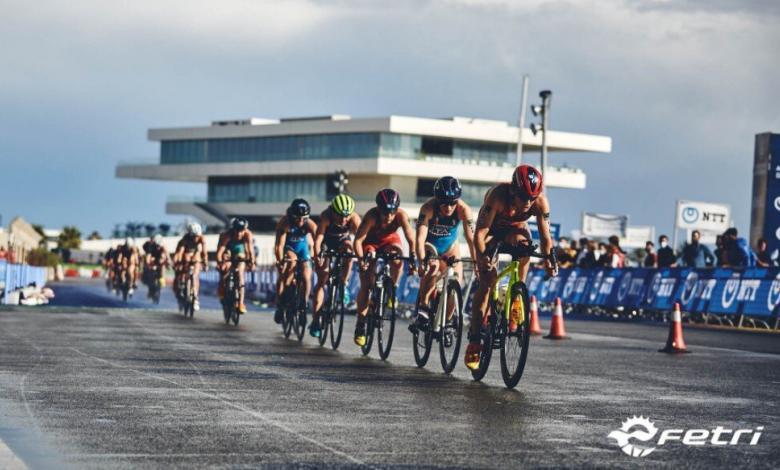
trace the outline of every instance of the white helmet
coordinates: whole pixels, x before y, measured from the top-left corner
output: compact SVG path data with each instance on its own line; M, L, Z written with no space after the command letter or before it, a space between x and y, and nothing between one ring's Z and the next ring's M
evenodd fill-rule
M134 238L130 237L126 237L125 239L125 243L129 248L135 247L135 242Z
M202 234L202 229L200 224L193 222L192 222L187 225L187 233L198 236Z
M163 239L162 235L158 234L156 234L153 238L152 240L155 244L160 245L162 244L163 240Z

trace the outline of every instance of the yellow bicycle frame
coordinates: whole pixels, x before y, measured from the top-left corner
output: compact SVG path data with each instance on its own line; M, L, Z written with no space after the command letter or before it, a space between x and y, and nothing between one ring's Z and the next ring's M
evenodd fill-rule
M506 287L506 292L504 304L502 307L504 318L509 321L512 302L511 294L513 286L520 281L519 266L519 261L514 260L497 275L496 279L491 287L491 295L494 302L498 301L499 293L499 281L506 276L509 276L509 281ZM519 323L523 323L525 320L525 305L521 303L520 315L518 319Z

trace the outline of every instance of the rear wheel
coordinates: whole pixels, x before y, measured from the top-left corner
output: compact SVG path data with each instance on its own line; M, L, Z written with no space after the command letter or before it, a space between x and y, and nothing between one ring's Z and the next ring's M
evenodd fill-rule
M294 293L296 288L294 284L287 287L285 294L286 300L284 304L284 313L282 325L283 331L285 338L289 338L293 329L297 314L296 302L293 295L290 295L290 291Z
M432 324L430 320L423 323L418 321L412 336L413 344L413 353L416 365L421 368L425 366L429 358L431 352L433 339L431 329L432 331ZM419 304L418 307L417 318L419 318ZM436 307L434 307L435 312Z
M344 318L346 310L346 306L344 300L344 296L345 286L342 281L337 283L338 287L335 294L337 299L332 303L336 306L331 311L329 317L329 321L327 326L330 330L330 338L332 349L335 350L339 347L342 336L344 324ZM323 332L325 329L323 326Z
M522 376L526 362L528 353L530 335L529 328L530 323L528 312L528 296L527 289L524 283L518 282L513 286L512 301L512 306L520 309L521 320L516 331L512 333L507 332L502 344L500 357L502 376L505 383L508 388L512 388L516 386Z
M461 287L457 280L451 279L447 286L447 293L448 305L446 310L450 318L446 320L444 328L440 332L440 340L439 344L440 358L443 370L447 374L451 373L456 366L461 345L463 324L462 296Z
M394 335L396 315L396 306L395 287L391 281L387 280L385 283L381 300L378 321L377 330L379 354L382 360L386 360L389 356L392 346Z
M375 322L374 317L375 313L370 310L364 320L365 324L365 328L366 338L365 344L361 347L361 351L364 356L369 354L371 350L373 342L375 330Z

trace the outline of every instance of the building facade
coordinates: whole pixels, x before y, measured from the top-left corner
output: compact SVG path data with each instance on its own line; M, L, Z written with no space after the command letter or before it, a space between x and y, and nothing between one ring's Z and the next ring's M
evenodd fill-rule
M341 115L273 120L256 118L232 121L216 121L205 127L150 129L148 139L161 143L159 158L154 162L120 164L115 172L119 178L205 182L208 196L199 200L171 198L166 205L167 213L191 215L207 224L221 224L233 216L246 216L255 231L269 230L293 198L304 197L310 202L315 213L325 208L337 191L333 180L339 171L348 175L347 191L356 199L360 213L372 206L375 194L380 188L391 187L401 192L403 207L414 213L431 194L434 181L441 176L450 175L459 178L464 188L464 199L476 207L480 205L487 188L499 181L507 181L515 164L519 130L505 122L467 118L433 119L397 116L355 119ZM610 137L549 131L547 138L549 152L611 152ZM546 184L550 187L584 189L587 176L579 169L552 166L547 169ZM522 134L524 152L539 151L542 137L525 130Z

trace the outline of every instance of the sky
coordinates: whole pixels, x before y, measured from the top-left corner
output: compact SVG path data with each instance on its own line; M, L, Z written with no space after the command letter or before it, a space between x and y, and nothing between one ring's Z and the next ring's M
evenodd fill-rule
M550 129L611 136L612 154L551 154L550 164L567 164L584 169L588 176L586 191L550 189L553 222L561 222L564 233L579 227L582 211L629 215L630 225L654 225L658 234L671 231L677 198L730 204L735 225L745 234L749 229L754 135L766 131L780 132L780 27L780 2L769 0L737 1L717 0L572 0L326 1L304 0L267 1L143 0L109 2L90 0L20 2L0 0L0 212L4 226L16 215L52 228L76 224L85 234L97 229L106 235L115 224L128 221L179 222L181 218L164 214L167 196L206 194L205 184L140 181L113 177L119 161L152 160L159 156L159 144L146 141L147 128L204 125L216 119L344 114L360 117L403 115L430 117L467 116L517 122L523 73L530 75L531 103L541 89L553 90Z

